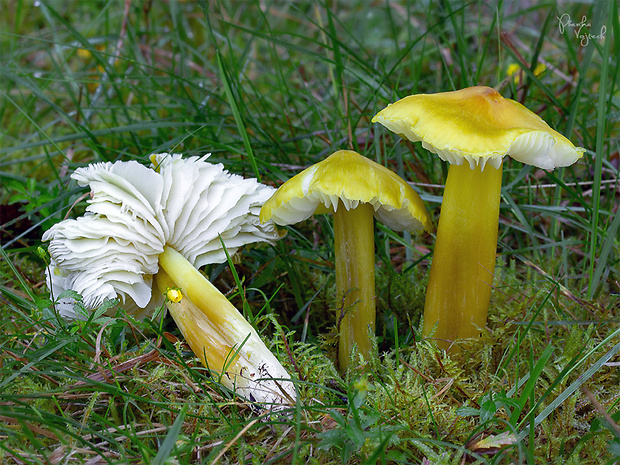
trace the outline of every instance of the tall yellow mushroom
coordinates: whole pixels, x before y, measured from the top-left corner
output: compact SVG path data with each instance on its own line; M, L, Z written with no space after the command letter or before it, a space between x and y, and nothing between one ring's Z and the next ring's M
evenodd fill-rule
M412 95L395 102L378 113L372 120L411 141L422 141L422 146L450 164L445 187L425 305L423 333L437 338L440 347L447 348L457 339L477 337L486 323L495 266L503 158L507 155L518 161L547 170L572 165L583 155L584 149L575 147L567 138L552 129L538 116L516 101L504 98L491 87L477 86L452 92Z
M406 182L390 170L355 152L341 149L324 160L306 169L283 184L261 209L260 216L261 222L271 220L280 225L286 225L303 221L315 213L333 213L334 220L335 266L338 311L337 320L340 326L339 359L340 369L344 371L351 365L351 356L354 345L366 360L371 354L372 342L368 334L375 334L375 270L373 217L394 230L418 231L431 229L431 221L421 198Z

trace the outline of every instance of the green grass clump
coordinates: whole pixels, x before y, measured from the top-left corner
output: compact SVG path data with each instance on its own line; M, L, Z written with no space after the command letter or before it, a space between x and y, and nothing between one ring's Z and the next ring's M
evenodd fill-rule
M618 3L410 1L373 2L237 1L101 2L0 0L0 463L319 463L506 463L600 464L620 461L620 340L619 87ZM45 282L46 252L40 235L55 222L84 213L88 194L68 178L75 168L91 163L133 159L145 164L153 152L206 153L232 171L275 186L339 149L354 149L401 174L423 197L436 224L447 167L418 144L411 144L369 122L375 113L397 99L413 93L448 91L472 85L489 85L531 109L587 152L576 165L549 173L507 159L504 168L497 265L488 324L479 340L464 343L465 358L439 352L420 332L427 275L434 248L433 235L408 236L377 226L378 357L364 361L365 372L342 375L336 370L333 235L330 217L317 216L287 228L288 235L273 247L244 250L235 274L226 266L207 266L206 273L253 323L296 381L299 401L282 415L268 415L226 389L198 363L169 317L137 322L112 303L86 321L65 322L53 314Z

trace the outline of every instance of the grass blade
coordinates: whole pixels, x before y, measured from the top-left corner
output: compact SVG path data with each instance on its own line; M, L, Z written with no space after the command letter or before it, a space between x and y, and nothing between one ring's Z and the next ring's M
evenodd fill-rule
M181 433L187 409L187 405L184 405L178 415L161 445L157 454L150 463L153 465L162 465L166 464L168 459L169 459L174 448L178 437Z
M601 369L601 367L620 352L620 342L618 342L604 355L601 357L589 368L572 383L539 414L537 415L534 424L538 425L544 420L569 397ZM620 329L618 329L599 345L599 347L603 346L605 342L611 340L620 334ZM588 358L594 350L584 356L574 367L578 366Z
M243 143L255 176L260 181L261 179L257 164L247 132L241 115L239 111L239 108L234 97L230 83L220 54L218 50L217 56L218 70L219 68L220 75L227 99L231 109L236 124L243 141Z
M607 120L607 100L608 90L607 86L608 68L612 38L608 37L604 42L604 47L601 56L602 61L601 66L601 74L598 97L596 136L596 146L593 185L592 212L589 251L590 258L588 292L588 298L592 298L598 285L598 280L594 273L597 260L597 242L599 231L599 220L601 193L602 165L605 147L606 128ZM600 27L600 25L605 23L605 19L612 19L612 12L614 8L614 2L600 2L597 11L599 17L595 24Z

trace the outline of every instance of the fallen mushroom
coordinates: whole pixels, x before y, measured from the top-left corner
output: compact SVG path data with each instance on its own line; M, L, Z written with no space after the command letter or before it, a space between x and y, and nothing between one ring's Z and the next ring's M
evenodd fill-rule
M504 98L492 88L480 86L452 92L415 95L403 98L380 111L372 120L411 141L422 141L422 146L450 164L445 187L425 305L423 332L427 336L432 334L441 348L448 348L456 339L477 337L486 322L495 267L503 158L507 155L518 161L548 170L573 164L582 156L584 149L575 147L567 138L552 129L538 116L514 100Z
M335 268L338 305L337 319L340 328L339 357L340 369L345 370L352 364L351 356L354 345L366 360L372 352L372 341L369 335L375 332L375 269L373 216L390 228L397 230L419 231L431 229L430 218L420 197L407 183L390 170L353 151L343 150L334 153L324 160L306 169L283 184L261 209L260 220L264 222L271 220L280 225L287 225L303 221L315 213L333 213L334 221Z
M85 308L95 309L108 299L119 298L129 310L138 315L148 315L160 308L166 294L166 306L192 349L207 368L219 374L221 383L247 398L269 406L294 403L295 391L289 375L276 358L266 347L254 329L228 300L197 269L206 264L225 262L227 258L222 241L231 255L243 244L259 242L272 243L280 237L272 223L261 225L258 219L259 208L273 192L273 188L226 172L221 165L208 163L205 156L182 159L180 155L158 154L151 157L155 170L134 162L100 163L76 170L72 176L82 186L90 185L92 197L84 217L65 220L55 225L43 235L43 240L51 240L49 250L52 260L47 276L52 295L57 296L69 288L82 295ZM64 299L58 305L59 313L68 318L85 317L76 312L72 299Z

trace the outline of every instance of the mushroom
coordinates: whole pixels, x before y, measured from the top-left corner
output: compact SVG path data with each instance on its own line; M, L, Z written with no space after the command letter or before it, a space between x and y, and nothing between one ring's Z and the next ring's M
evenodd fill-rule
M288 373L264 344L254 329L228 300L197 269L206 264L223 262L242 245L257 242L272 243L280 237L272 223L261 225L258 219L259 209L275 189L226 172L221 164L212 164L206 161L208 156L183 158L179 155L158 154L151 157L155 170L134 162L99 163L75 170L72 176L81 186L91 186L91 198L85 216L60 222L45 233L42 240L51 240L49 250L52 261L46 277L53 296L58 296L70 288L82 295L84 307L89 310L95 309L108 299L119 298L127 308L138 316L151 315L165 300L166 306L194 352L207 368L219 374L221 383L253 401L278 405L294 402L295 392ZM57 309L66 318L83 318L71 298L62 298Z
M477 337L486 322L495 267L503 158L508 155L521 162L548 170L573 164L583 155L584 149L575 147L567 138L552 129L538 116L516 101L504 98L492 88L479 86L451 92L408 96L390 105L378 113L372 120L411 141L422 141L422 146L450 164L445 187L425 303L423 333L435 336L440 348L448 348L456 339Z
M372 352L371 334L375 331L375 269L373 216L390 228L397 230L417 231L431 229L430 218L420 197L405 181L388 169L353 151L341 150L334 153L324 160L306 169L283 184L261 209L260 220L264 222L271 220L280 225L287 225L303 221L315 213L333 213L334 222L335 269L337 298L340 302L337 317L340 329L339 362L341 370L346 370L352 363L351 355L354 345L366 360Z

